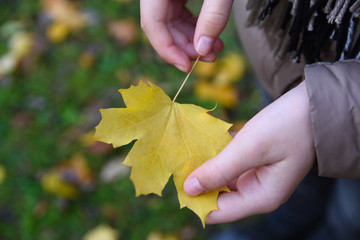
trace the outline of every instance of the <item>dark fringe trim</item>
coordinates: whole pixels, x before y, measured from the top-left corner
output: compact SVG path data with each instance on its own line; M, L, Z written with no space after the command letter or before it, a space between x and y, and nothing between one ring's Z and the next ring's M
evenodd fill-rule
M276 7L280 0L269 0L265 5L259 16L259 20L262 21L269 15L271 14L272 9L274 9Z
M344 59L355 58L360 55L360 35L355 38L354 34L360 13L360 0L294 0L289 3L280 28L284 30L289 29L288 33L290 37L290 41L288 46L287 51L291 52L295 52L294 61L299 63L303 54L307 63L311 63L321 61L321 51L330 45L334 41L337 43L335 48L336 54L334 61ZM277 6L280 0L249 0L248 5L249 10L253 10L253 14L257 14L257 23L264 22ZM262 6L260 10L255 8L255 6Z

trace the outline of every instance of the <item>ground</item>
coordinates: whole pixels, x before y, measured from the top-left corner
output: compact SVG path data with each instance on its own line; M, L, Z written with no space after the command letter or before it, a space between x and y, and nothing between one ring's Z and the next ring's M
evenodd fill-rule
M121 163L131 146L114 149L109 145L91 141L91 133L100 120L99 108L124 107L118 88L127 88L146 78L160 86L170 96L174 96L186 75L163 61L157 56L139 27L139 2L130 0L88 1L50 0L37 1L19 0L5 0L0 3L0 113L0 239L94 239L95 234L103 234L103 239L202 239L223 226L209 226L204 230L198 217L188 209L180 210L173 184L169 183L161 197L155 195L135 197L134 187L129 179L129 169L122 167ZM180 103L193 103L210 109L217 105L213 115L236 124L238 128L259 110L261 101L258 93L254 88L253 74L237 39L232 19L222 37L225 43L225 48L214 65L200 64L177 99ZM194 11L198 11L199 3L193 3Z

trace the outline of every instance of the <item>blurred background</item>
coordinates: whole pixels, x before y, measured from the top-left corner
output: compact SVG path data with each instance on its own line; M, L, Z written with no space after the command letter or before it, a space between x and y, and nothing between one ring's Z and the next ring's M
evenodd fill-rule
M127 88L146 78L161 87L170 97L174 96L186 75L160 59L149 44L139 26L139 1L133 0L31 0L0 0L0 239L70 239L101 240L130 239L205 239L213 233L222 229L227 225L209 226L204 230L198 217L188 209L180 209L172 181L164 190L163 197L153 195L136 197L133 185L129 179L130 168L120 165L131 146L113 149L111 145L92 141L93 129L101 119L99 108L124 107L118 88ZM222 37L225 43L225 48L215 63L199 63L177 100L181 103L191 103L210 109L217 105L213 113L217 117L235 124L233 129L238 129L261 108L261 96L255 89L254 77L236 36L235 27L232 18ZM189 1L189 6L195 14L199 12L201 1Z

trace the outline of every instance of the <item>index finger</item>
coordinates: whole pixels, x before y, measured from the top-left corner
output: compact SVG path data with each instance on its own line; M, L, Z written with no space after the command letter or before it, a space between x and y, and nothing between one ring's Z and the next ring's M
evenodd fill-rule
M169 11L172 6L169 0L140 0L141 26L153 47L162 59L171 64L176 66L179 69L186 72L190 70L191 66L191 63L189 58L184 51L179 48L175 43L173 38L167 27L167 19Z

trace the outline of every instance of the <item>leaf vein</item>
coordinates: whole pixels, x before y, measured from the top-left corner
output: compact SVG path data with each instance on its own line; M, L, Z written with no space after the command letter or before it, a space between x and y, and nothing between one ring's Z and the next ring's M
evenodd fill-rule
M181 134L181 136L183 140L185 147L186 148L188 153L190 157L191 163L191 164L194 168L193 158L190 150L186 143L185 138L182 131L181 130L177 115L178 115L177 113L178 107L177 109L174 103L173 108L175 109L174 113L175 111L175 116L176 122L178 126L179 130Z
M159 150L164 138L164 136L169 125L169 121L172 110L172 107L168 112L166 119L167 119L165 128L164 129L163 133L160 139L159 143L156 148L156 152L155 152L154 156L151 161L151 166L154 165L154 160L155 162L156 157L158 154ZM163 168L164 164L163 161L161 167ZM160 160L162 161L162 159Z
M183 115L189 122L190 123L196 128L200 130L199 131L205 135L217 140L217 137L216 137L212 135L208 133L210 132L205 131L198 126L195 122L184 113Z

